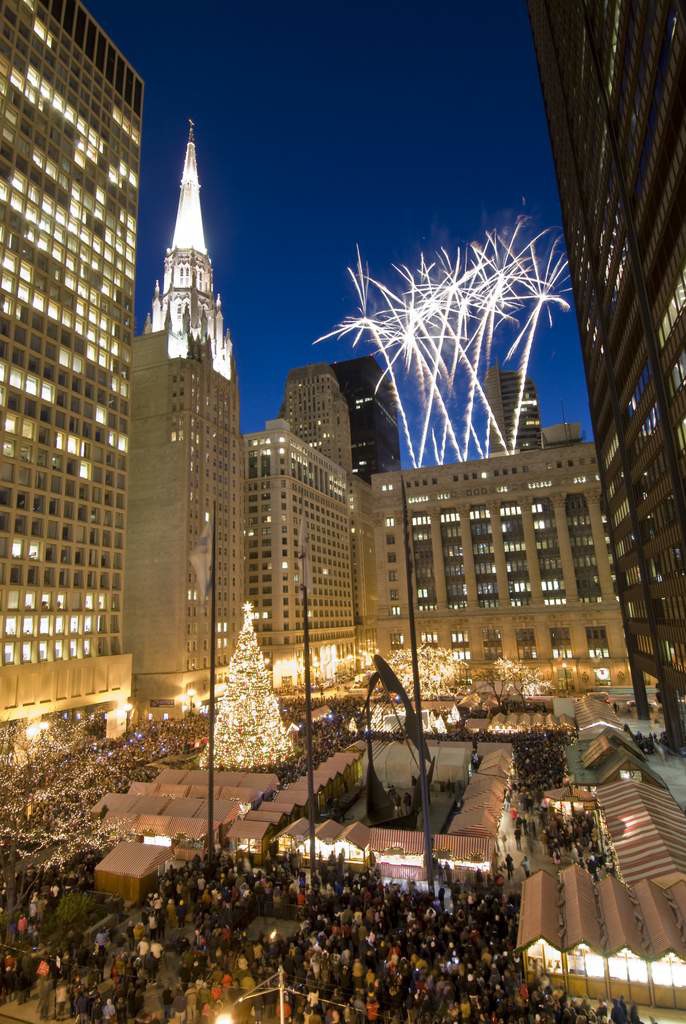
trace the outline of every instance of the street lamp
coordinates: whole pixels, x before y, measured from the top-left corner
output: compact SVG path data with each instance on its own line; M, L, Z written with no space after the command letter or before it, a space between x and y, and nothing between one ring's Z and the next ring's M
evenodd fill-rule
M194 701L193 699L196 695L196 690L192 687L187 689L186 693L189 700L189 712L192 714L194 710Z

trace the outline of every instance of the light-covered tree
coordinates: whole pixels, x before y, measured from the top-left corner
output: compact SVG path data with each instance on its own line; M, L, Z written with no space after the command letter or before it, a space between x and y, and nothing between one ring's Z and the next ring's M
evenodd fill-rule
M418 647L418 661L421 695L425 698L433 698L453 694L459 685L460 669L451 651L446 648L423 644ZM411 698L412 694L413 682L411 650L403 648L394 651L387 661Z
M495 698L499 707L508 700L519 699L530 699L551 692L551 684L542 677L540 671L522 662L504 658L499 658L494 662L492 667L480 673L477 680L477 689L483 694L484 692Z
M91 808L111 785L112 761L96 755L97 744L84 725L56 718L38 723L14 722L0 725L0 869L5 884L6 922L9 929L17 908L25 901L29 885L36 884L31 869L64 864L76 857L112 844L122 833L121 823L107 821L92 814Z
M277 765L290 757L293 749L291 738L282 720L278 702L274 693L271 675L262 656L252 622L252 605L248 602L243 606L244 620L229 666L227 686L217 705L215 728L215 762L218 767L230 769L258 770Z

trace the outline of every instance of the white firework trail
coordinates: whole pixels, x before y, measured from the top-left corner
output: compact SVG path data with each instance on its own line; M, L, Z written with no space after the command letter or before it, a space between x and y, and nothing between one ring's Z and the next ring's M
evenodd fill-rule
M356 266L348 269L357 294L358 313L347 317L333 330L317 340L350 339L354 348L365 342L379 358L396 396L399 420L412 465L419 468L431 454L436 463L488 455L490 430L507 452L514 452L531 350L544 312L552 325L552 308L568 311L569 305L563 294L569 290L566 258L558 240L549 230L530 236L525 218L519 219L510 233L488 231L483 241L457 250L454 257L443 248L430 261L422 253L415 271L404 265L392 267L400 278L395 289L373 277L358 251ZM487 370L497 360L503 370L514 369L519 373L519 388L511 434L505 438L486 398L483 383Z

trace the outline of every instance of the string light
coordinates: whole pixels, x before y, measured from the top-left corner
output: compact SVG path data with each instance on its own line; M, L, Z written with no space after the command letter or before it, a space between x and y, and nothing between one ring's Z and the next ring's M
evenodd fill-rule
M458 684L459 669L451 651L445 648L422 644L417 651L421 693L423 697L430 698L453 694ZM411 650L401 649L394 652L389 659L389 664L408 693L411 693L413 683Z

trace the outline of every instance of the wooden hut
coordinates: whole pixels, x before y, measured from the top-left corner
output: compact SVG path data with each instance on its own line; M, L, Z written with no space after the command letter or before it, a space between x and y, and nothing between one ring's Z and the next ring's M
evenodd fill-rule
M168 848L154 844L122 841L95 866L95 890L123 897L125 900L138 903L142 901L148 893L157 889L159 874L163 872L172 855Z
M558 879L541 870L523 882L517 948L522 952L526 977L531 984L544 973L554 985L575 996L609 1000L621 996L640 1004L686 1010L686 875L666 889L646 879L629 888L611 874L596 884L588 873L574 864L560 872Z

